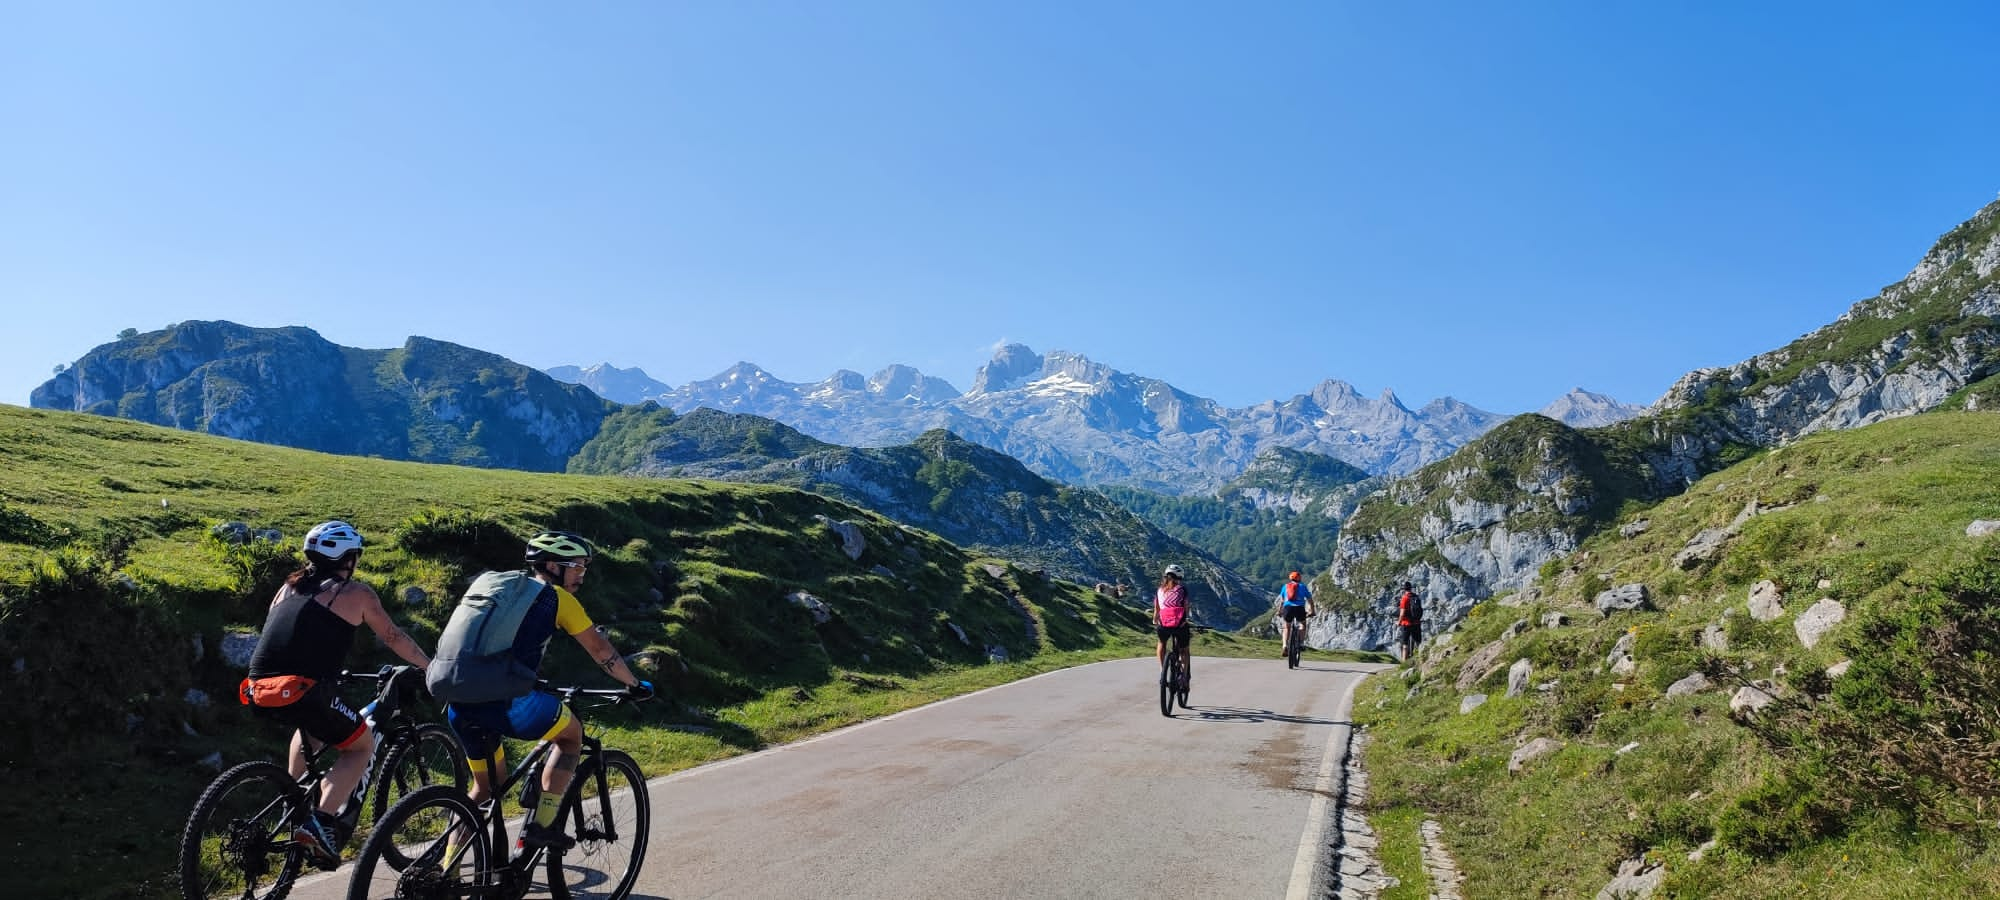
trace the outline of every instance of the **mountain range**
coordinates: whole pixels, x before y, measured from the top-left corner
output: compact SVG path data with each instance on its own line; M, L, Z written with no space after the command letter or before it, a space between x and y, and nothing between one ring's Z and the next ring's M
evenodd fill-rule
M937 429L898 446L860 449L828 444L764 417L702 409L683 417L652 403L621 405L489 353L416 336L394 350L361 350L334 345L306 327L258 329L229 322L189 321L94 348L32 393L35 407L109 415L251 441L343 454L494 468L668 477L695 477L791 485L842 499L1048 574L1087 584L1125 585L1134 604L1163 560L1179 561L1191 571L1195 605L1204 622L1232 629L1260 611L1257 588L1217 558L1160 530L1102 495L1051 483L1003 454Z
M1174 537L1099 492L1062 485L1036 475L1014 459L940 429L924 433L909 443L885 448L855 448L821 442L783 424L756 416L701 408L682 415L649 403L624 408L607 419L599 436L582 448L570 468L575 473L711 479L784 485L838 498L934 533L962 546L1002 555L1021 566L1087 585L1103 581L1135 600L1146 593L1164 561L1177 561L1187 570L1196 616L1200 622L1233 629L1263 611L1265 592L1210 553Z
M561 366L548 371L622 403L652 401L682 414L701 407L764 416L831 443L863 447L901 444L928 430L943 429L1010 455L1046 477L1077 485L1120 485L1179 495L1209 495L1240 474L1265 450L1284 447L1330 456L1375 474L1403 474L1448 454L1507 418L1445 397L1412 411L1390 390L1371 400L1340 380L1327 380L1304 394L1236 409L1188 393L1160 379L1122 372L1066 350L1040 354L1021 344L1008 344L977 372L968 391L904 365L891 365L870 378L845 369L814 383L784 382L752 363L742 362L711 378L669 389L637 368ZM1579 426L1603 425L1639 414L1643 409L1578 389L1552 402L1542 414Z
M622 406L492 354L417 336L395 351L336 347L306 328L251 329L225 322L189 322L94 349L34 392L33 405L116 415L228 436L347 453L494 467L589 471L690 471L696 464L749 480L817 477L817 487L917 518L928 505L937 529L974 528L983 516L953 516L952 489L979 480L997 489L973 492L989 511L1042 494L1005 487L1030 469L1058 482L1211 497L1275 450L1294 449L1342 461L1374 476L1332 493L1260 483L1251 502L1325 511L1339 538L1320 582L1330 613L1312 624L1318 646L1372 648L1387 644L1392 590L1410 580L1432 597L1433 622L1447 627L1480 599L1532 589L1535 574L1632 510L1677 494L1702 475L1814 432L1855 427L1941 407L1987 408L2000 403L2000 202L1942 235L1906 277L1793 343L1731 366L1690 372L1642 415L1603 425L1633 409L1577 390L1540 414L1506 418L1444 397L1412 412L1389 391L1372 401L1334 380L1289 399L1232 410L1153 378L1119 372L1075 353L1003 346L964 392L906 366L891 366L869 379L848 371L813 385L790 384L744 363L710 380L655 394L654 406ZM714 437L653 441L677 413L706 406L762 418L728 423ZM999 516L971 542L1044 554L1032 519ZM602 366L562 372L621 390L657 391L643 372ZM887 440L895 452L872 458L860 451ZM974 454L974 444L1013 458ZM844 435L831 450L822 434Z

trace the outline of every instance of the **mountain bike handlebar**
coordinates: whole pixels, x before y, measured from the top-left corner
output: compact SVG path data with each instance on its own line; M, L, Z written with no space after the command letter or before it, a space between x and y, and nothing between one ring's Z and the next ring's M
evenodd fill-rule
M626 702L636 702L641 699L634 695L629 688L610 689L586 688L579 686L557 686L545 679L537 679L536 690L560 696L566 704L579 696L588 697L603 701L592 705L599 707L613 706Z

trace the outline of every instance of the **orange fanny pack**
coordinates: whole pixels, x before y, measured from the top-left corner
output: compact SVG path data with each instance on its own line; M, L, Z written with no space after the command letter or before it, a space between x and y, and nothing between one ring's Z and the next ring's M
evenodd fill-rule
M289 706L301 699L317 683L315 679L296 675L282 675L254 679L245 677L239 688L239 699L245 705L270 708Z

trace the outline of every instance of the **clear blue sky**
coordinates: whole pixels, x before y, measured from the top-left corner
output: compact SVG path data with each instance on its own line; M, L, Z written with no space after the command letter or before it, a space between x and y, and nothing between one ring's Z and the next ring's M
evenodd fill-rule
M1070 350L1234 406L1293 396L1330 377L1416 404L1447 394L1496 412L1535 409L1574 385L1650 403L1680 374L1780 346L1903 276L1934 240L2000 192L2000 14L1993 3L901 3L0 3L0 402L25 404L33 386L126 326L149 330L192 318L307 327L350 347L392 348L414 333L486 349L537 367L609 361L678 385L748 359L793 382L905 362L966 388L999 341Z

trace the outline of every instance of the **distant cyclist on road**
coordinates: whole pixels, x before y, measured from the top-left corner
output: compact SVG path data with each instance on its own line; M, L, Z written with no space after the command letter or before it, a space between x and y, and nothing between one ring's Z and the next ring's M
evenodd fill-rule
M1155 660L1163 666L1162 678L1164 683L1165 654L1171 640L1181 655L1183 666L1191 675L1190 644L1191 636L1190 607L1182 569L1176 564L1170 564L1165 569L1156 593L1152 617L1156 625L1158 641Z
M1279 613L1281 626L1284 630L1282 648L1287 651L1298 640L1302 640L1305 623L1314 613L1311 590L1302 580L1300 571L1292 571L1286 583L1279 592Z
M447 703L448 722L463 744L475 781L470 797L477 804L492 796L491 761L500 759L502 737L552 741L557 749L543 770L538 804L522 832L523 843L567 849L574 841L552 824L580 759L583 734L581 724L556 695L533 689L530 677L521 693L499 700ZM594 624L576 597L595 552L589 541L568 532L545 531L529 539L524 553L527 570L505 583L526 589L513 594L525 605L511 640L512 672L538 673L547 645L558 629L570 635L613 678L627 686L632 696L642 700L653 696L653 685L634 676L602 628ZM453 666L465 672L475 660L462 657L463 645L447 651L447 644L459 640L449 624L439 646L439 663L430 680L432 692L447 700L466 685L454 680ZM456 625L469 608L463 601L452 622Z
M240 693L258 717L275 720L295 729L288 756L288 769L294 778L305 775L308 758L330 743L339 751L337 761L324 779L317 810L293 837L320 858L337 862L346 829L336 815L364 775L375 747L369 726L336 694L336 681L358 625L365 622L381 641L404 660L422 669L430 663L428 656L387 614L375 590L353 578L364 541L353 525L333 520L312 527L302 544L307 565L289 575L272 600Z
M1403 662L1408 663L1421 640L1421 632L1423 609L1421 598L1413 590L1411 583L1405 581L1398 602L1399 645Z

